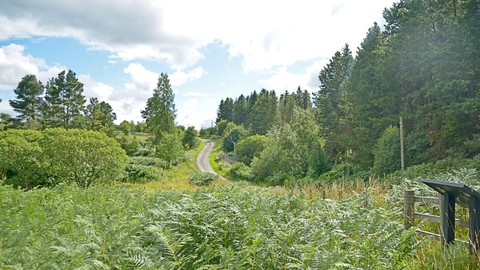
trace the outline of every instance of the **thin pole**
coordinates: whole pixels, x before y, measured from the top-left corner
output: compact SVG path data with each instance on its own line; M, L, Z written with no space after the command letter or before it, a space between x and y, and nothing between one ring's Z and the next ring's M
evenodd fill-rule
M400 150L401 158L401 169L403 170L405 168L404 161L404 147L403 130L403 120L401 116L400 119L400 142L401 152Z

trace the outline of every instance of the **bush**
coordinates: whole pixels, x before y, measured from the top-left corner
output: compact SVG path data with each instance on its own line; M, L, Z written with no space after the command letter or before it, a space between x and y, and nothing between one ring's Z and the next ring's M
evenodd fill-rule
M5 183L26 189L30 189L37 186L50 186L65 182L72 182L81 187L87 187L95 183L108 183L123 177L124 168L128 158L118 143L101 132L80 130L48 129L42 132L21 130L13 130L0 133L0 177L6 177Z
M131 164L130 162L125 168L126 177L122 180L125 182L138 183L144 183L156 180L159 180L163 178L163 175L161 169L150 166L141 165L135 164Z
M264 150L266 142L266 137L262 135L254 135L246 138L242 140L237 144L236 149L236 153L238 161L242 162L247 165L250 165L254 157L259 157L261 152Z
M139 141L132 136L130 135L122 135L121 137L117 138L117 140L122 148L122 150L123 148L128 156L132 156L139 151L140 147L140 145Z
M153 157L130 157L129 160L129 164L132 164L146 166L150 166L159 168L166 169L168 166L166 161L159 158Z
M110 183L117 179L122 179L125 166L128 161L126 153L114 139L108 137L102 132L79 130L74 129L66 130L57 128L55 129L48 129L43 131L44 138L41 144L46 158L49 164L49 173L56 176L57 182L70 181L75 183L81 187L88 187L94 183Z
M206 186L208 185L215 180L219 178L220 177L216 174L207 172L195 172L194 174L189 177L189 180L196 185L201 186Z
M19 130L10 130L5 132L0 133L0 179L5 179L4 184L11 185L26 189L30 189L37 187L47 186L51 185L46 170L47 165L44 160L43 155L43 151L37 142L31 140L39 140L41 137L41 133L37 131L28 131L24 132ZM30 136L39 136L35 139Z
M252 169L243 163L241 162L236 162L230 167L229 172L233 177L244 180L252 180L254 177Z
M162 169L168 168L167 162L161 159L153 157L130 157L127 165L125 169L125 176L122 180L123 182L140 183L144 183L148 182L162 179L164 176Z

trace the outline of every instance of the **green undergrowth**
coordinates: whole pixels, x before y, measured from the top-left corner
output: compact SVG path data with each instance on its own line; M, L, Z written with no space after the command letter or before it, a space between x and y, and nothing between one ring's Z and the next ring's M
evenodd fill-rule
M274 194L267 189L252 188L246 189L237 186L203 189L192 192L169 191L150 194L125 188L96 187L85 189L62 185L52 189L44 189L25 192L2 186L0 201L2 212L0 219L0 269L237 269L400 269L408 266L418 246L412 231L404 231L393 210L364 206L362 194L341 201L316 199L307 199L304 194Z

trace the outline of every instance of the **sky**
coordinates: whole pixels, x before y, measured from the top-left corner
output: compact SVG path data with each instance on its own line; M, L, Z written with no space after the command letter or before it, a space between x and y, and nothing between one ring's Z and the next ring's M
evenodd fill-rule
M383 26L382 10L392 7L394 0L300 0L292 1L254 0L231 1L225 0L70 0L1 0L0 5L0 100L0 112L15 115L7 100L15 99L14 89L25 75L32 74L44 83L64 70L73 70L84 85L85 98L95 97L110 104L117 116L117 124L124 120L142 121L140 111L145 108L146 101L152 94L161 73L167 73L175 94L176 123L183 126L210 127L214 122L220 101L228 97L233 98L263 89L275 90L278 95L286 91L295 91L299 86L312 93L318 91L319 83L318 74L335 53L348 43L354 54L370 27L376 22Z

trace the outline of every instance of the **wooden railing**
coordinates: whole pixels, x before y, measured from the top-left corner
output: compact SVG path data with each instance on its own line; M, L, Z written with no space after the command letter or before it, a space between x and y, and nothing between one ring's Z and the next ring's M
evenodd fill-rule
M433 215L424 213L419 213L415 212L415 203L420 203L438 205L440 208L440 213L443 213L443 198L442 194L437 197L429 197L415 196L415 190L405 190L404 197L404 226L406 230L412 227L415 219L424 220L440 224L440 234L435 233L417 229L416 232L422 235L424 235L432 239L443 243L444 239L442 232L443 224L442 225L443 220L438 216ZM460 227L469 228L469 222L464 220L455 219L455 224ZM467 248L470 247L470 243L466 241L460 240L454 240L457 242L463 243Z

